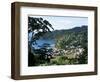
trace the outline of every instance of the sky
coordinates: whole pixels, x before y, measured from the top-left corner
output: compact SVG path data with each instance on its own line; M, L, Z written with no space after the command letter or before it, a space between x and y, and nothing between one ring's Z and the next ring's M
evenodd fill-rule
M74 28L75 27L84 25L88 25L88 18L86 17L76 17L62 16L30 16L33 17L40 18L40 17L44 19L45 20L50 21L48 22L52 25L55 30L68 29Z

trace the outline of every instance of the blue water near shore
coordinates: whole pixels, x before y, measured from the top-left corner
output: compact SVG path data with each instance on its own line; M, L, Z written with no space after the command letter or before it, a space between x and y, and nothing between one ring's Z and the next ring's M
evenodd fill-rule
M42 48L41 47L45 44L49 44L49 47L53 48L55 45L55 40L51 39L40 39L35 42L38 43L32 46L36 49Z

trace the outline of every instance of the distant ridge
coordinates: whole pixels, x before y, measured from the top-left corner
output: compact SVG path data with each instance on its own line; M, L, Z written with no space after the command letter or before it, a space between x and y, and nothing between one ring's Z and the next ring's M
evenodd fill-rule
M55 30L50 33L51 32L46 33L43 37L40 38L42 39L56 39L54 38L59 36L60 37L67 34L72 33L76 33L87 32L88 26L87 25L83 25L80 27L75 27L71 29L65 29L59 30Z

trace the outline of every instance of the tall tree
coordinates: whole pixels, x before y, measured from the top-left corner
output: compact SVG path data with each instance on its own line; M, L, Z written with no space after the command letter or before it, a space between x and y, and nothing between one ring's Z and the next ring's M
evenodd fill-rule
M32 17L28 17L28 66L32 66L35 65L36 59L32 52L34 48L32 45L36 44L36 40L40 39L40 37L42 37L45 33L50 32L52 31L50 30L54 30L52 26L49 22L50 21L44 20L44 19L40 17L41 18Z
M33 45L36 44L36 40L37 40L46 33L48 32L52 32L51 31L53 28L51 24L50 25L49 21L45 20L44 19L40 17L41 18L29 17L28 18L28 31L29 37L28 41L29 45L29 52L31 47L32 47L32 43Z

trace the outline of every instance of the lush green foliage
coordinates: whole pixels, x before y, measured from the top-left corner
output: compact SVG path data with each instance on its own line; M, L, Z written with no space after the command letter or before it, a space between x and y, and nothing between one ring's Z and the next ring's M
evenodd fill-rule
M80 54L78 58L74 58L74 60L76 60L77 63L82 64L86 64L87 62L87 42L88 44L87 39L87 32L82 32L78 33L72 33L68 35L61 38L60 40L58 39L56 43L56 48L65 50L69 50L69 52L69 53L66 53L68 54L66 55L70 54L70 55L76 52L72 52L71 54L70 52L71 52L74 47L74 49L77 48L82 48L84 51L81 53ZM75 63L74 61L72 62ZM72 57L72 59L73 59L73 58Z
M29 39L28 45L29 49L28 56L28 66L39 66L56 65L63 65L70 64L68 65L73 64L87 64L88 59L86 58L88 58L88 54L87 54L88 49L87 47L88 43L87 38L88 40L87 33L87 28L89 27L85 26L79 27L72 28L74 29L62 30L56 30L52 31L49 29L53 29L51 24L46 20L44 20L41 18L37 18L29 17L28 20L29 21L28 24L28 33L32 33L32 37L30 41ZM47 48L51 45L48 44L44 44L41 48L42 49L35 49L32 45L38 44L36 42L36 41L41 38L44 39L53 39L55 42L55 47L54 49L50 48L49 49Z
M31 66L36 65L32 63L36 63L34 62L38 63L36 62L37 60L36 61L37 57L36 59L34 55L32 52L34 48L32 45L36 44L36 40L37 40L45 34L45 33L50 32L51 32L50 29L50 28L53 29L52 25L46 20L43 20L43 18L40 18L28 17L28 34L32 33L31 37L32 35L31 40L28 41L28 56L29 54L28 59L28 65ZM38 59L39 59L40 58L38 58ZM41 59L41 61L42 61L42 60Z

